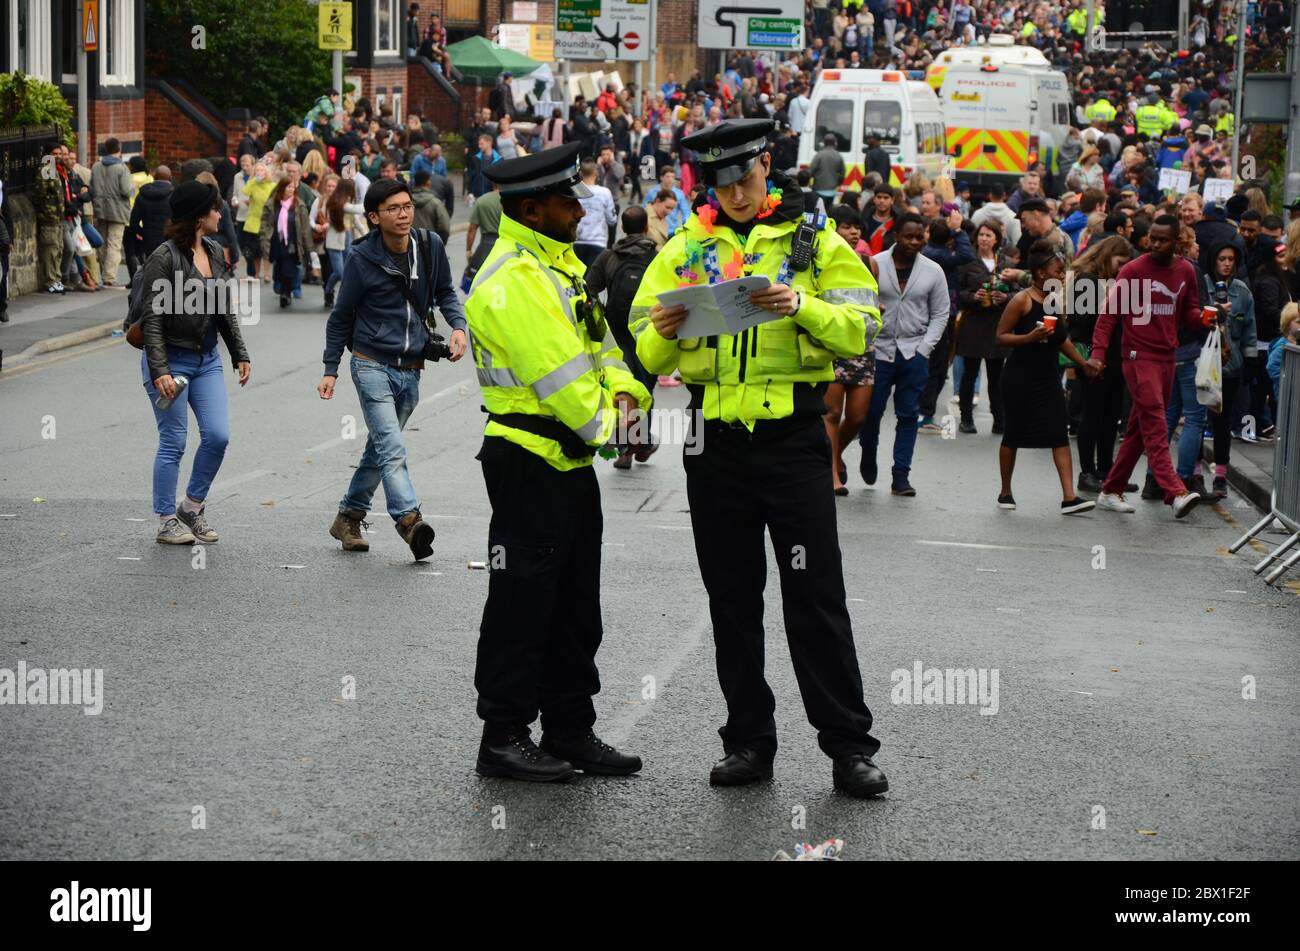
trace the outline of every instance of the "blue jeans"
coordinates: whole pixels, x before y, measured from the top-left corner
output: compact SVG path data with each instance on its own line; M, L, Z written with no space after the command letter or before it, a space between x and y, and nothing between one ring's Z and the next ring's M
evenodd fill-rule
M1195 464L1199 460L1207 418L1206 407L1197 401L1195 381L1196 361L1177 363L1167 409L1167 426L1169 433L1173 433L1180 414L1185 422L1178 442L1176 466L1177 473L1185 482L1191 478Z
M863 454L874 460L877 452L880 428L886 405L892 388L897 421L893 455L893 474L906 476L910 471L917 436L919 403L929 377L929 359L918 351L908 360L899 351L892 362L883 360L877 355L875 380L869 411L859 436Z
M329 295L332 291L342 280L346 259L351 247L351 236L347 235L347 248L340 250L331 249L327 251L331 272L324 287L324 294Z
M345 496L340 503L340 511L369 511L376 489L383 483L389 515L396 521L406 514L418 510L419 506L407 467L407 453L401 431L419 402L419 371L414 369L398 369L353 355L351 359L351 373L361 402L368 433L365 450Z
M160 515L170 515L176 512L176 494L180 465L186 446L188 423L187 407L193 408L202 441L193 462L187 495L196 500L205 500L220 467L228 444L230 431L227 399L221 359L216 348L203 353L168 347L167 357L172 376L181 375L188 378L188 384L166 410L159 410L155 402L159 396L151 377L146 356L141 357L144 386L153 408L159 435L159 444L153 467L154 513Z

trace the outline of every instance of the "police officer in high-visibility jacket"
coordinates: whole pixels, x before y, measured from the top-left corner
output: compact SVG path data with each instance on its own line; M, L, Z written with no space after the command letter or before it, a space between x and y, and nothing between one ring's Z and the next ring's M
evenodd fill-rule
M632 414L650 407L650 394L630 373L608 335L603 315L585 296L582 264L571 247L583 212L579 199L591 195L580 179L577 161L579 142L493 165L484 173L498 187L503 212L495 245L479 270L466 305L470 343L488 420L479 456L493 513L488 532L489 593L481 624L476 666L477 712L485 725L476 768L483 775L537 781L566 780L578 769L593 774L628 775L641 769L641 759L615 750L596 737L593 698L600 686L595 654L603 636L599 595L602 511L592 456ZM543 734L539 749L530 737L530 725L540 711Z
M1134 115L1137 133L1144 139L1162 136L1166 130L1166 110L1160 102L1159 91L1154 91L1146 93L1146 102L1138 106Z
M1110 103L1105 92L1099 90L1096 94L1096 99L1086 108L1086 116L1090 123L1100 128L1107 126L1115 119L1116 113L1115 107Z
M806 214L797 183L774 169L766 148L771 120L727 120L683 139L682 146L698 154L703 181L709 188L682 229L670 239L646 271L631 310L638 356L651 374L679 372L688 389L699 453L684 456L688 495L698 561L709 597L719 679L729 712L721 733L725 755L709 774L714 785L739 785L771 778L777 745L773 695L763 676L764 639L763 594L767 573L764 528L770 532L778 560L786 630L800 691L823 751L833 759L833 784L852 795L871 796L889 788L883 772L871 761L880 744L873 737L846 604L830 468L830 445L823 422L825 389L834 376L832 360L861 354L880 328L875 279L823 214ZM685 338L678 334L688 313L680 306L663 307L656 296L686 285L712 284L751 275L765 275L772 284L749 297L768 319L738 334Z

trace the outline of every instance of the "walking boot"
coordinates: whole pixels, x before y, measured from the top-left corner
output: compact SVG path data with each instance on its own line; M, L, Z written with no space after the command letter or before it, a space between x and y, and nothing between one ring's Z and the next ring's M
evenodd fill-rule
M362 533L362 526L366 524L364 520L365 512L357 511L343 511L338 513L329 531L330 535L342 542L343 551L358 551L365 552L369 550L369 544Z
M433 549L433 542L435 535L434 529L423 520L418 509L401 517L395 524L395 529L412 550L415 560L419 561L430 556Z

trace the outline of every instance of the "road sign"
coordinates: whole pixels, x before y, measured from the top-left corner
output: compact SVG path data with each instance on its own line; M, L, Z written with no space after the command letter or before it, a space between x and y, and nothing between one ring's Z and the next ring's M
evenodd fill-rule
M318 48L335 51L347 51L352 49L352 2L323 2L319 4L318 41Z
M637 62L648 61L652 43L646 40L650 35L650 0L556 0L555 17L555 56L562 59L575 60L617 60Z
M800 0L743 0L738 4L733 0L699 0L697 30L699 48L708 49L799 50L804 48L803 33L804 3Z
M83 48L87 53L98 50L99 22L99 9L98 0L83 0Z

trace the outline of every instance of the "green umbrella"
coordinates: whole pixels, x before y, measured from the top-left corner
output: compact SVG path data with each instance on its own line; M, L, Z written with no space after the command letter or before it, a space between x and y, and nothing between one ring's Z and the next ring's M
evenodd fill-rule
M495 79L504 71L509 71L517 75L527 75L539 68L542 64L526 56L505 48L498 47L482 36L475 36L447 46L447 51L454 67L465 77Z

